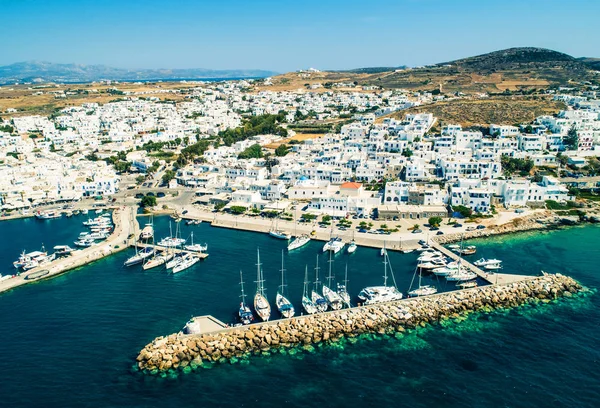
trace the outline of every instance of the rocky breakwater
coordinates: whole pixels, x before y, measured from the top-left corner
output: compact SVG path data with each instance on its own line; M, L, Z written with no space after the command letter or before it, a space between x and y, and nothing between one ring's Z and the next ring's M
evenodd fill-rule
M535 277L505 285L494 285L445 293L428 297L407 299L395 302L359 307L332 312L227 329L203 335L185 335L181 333L157 338L140 352L137 358L137 368L145 373L157 374L171 370L191 371L208 363L223 362L268 351L272 348L306 346L323 342L333 342L345 336L352 337L366 333L390 333L399 332L448 319L458 318L462 314L477 311L491 311L495 309L513 307L535 302L546 302L564 296L571 296L586 289L573 279L563 275L557 274Z

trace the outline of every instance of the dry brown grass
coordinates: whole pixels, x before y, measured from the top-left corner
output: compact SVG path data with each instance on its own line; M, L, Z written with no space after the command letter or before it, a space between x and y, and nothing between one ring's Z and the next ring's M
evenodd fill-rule
M298 133L293 136L288 138L286 138L281 140L264 146L266 148L271 149L275 149L283 144L289 144L289 142L293 140L301 142L305 140L314 139L325 136L321 133L317 134Z
M403 118L405 114L427 112L431 113L445 124L460 124L465 127L476 125L488 125L492 123L503 124L526 123L532 121L536 116L552 114L566 108L563 103L540 97L499 97L486 99L462 99L442 102L411 108L407 110L394 113L386 117ZM378 122L382 122L383 118L378 118Z
M9 108L17 109L18 113L11 113L10 116L19 116L39 114L47 115L58 109L70 106L76 106L86 103L96 103L103 104L126 96L107 94L108 89L116 88L122 91L139 92L148 92L143 95L132 95L143 97L157 97L162 100L166 99L178 101L184 99L184 95L173 93L160 93L161 90L193 88L199 85L174 82L171 83L141 84L122 83L113 85L85 84L77 84L54 86L39 88L30 85L8 86L0 87L0 112L4 112ZM57 91L90 92L97 89L98 92L69 95L65 98L56 98L48 92ZM42 96L34 94L38 92L43 92Z

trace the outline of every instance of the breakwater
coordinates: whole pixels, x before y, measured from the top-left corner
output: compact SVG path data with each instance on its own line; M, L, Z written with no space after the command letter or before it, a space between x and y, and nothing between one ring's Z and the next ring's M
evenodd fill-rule
M564 296L571 296L586 289L572 278L559 274L531 278L503 285L491 285L477 288L444 293L427 297L407 299L395 302L359 307L332 312L221 330L201 335L186 335L179 333L157 338L141 350L137 358L137 368L144 372L154 374L170 370L189 370L210 362L223 362L280 347L290 347L335 341L343 337L352 337L366 333L385 333L400 332L444 320L458 317L462 314L477 311L514 307L534 302L547 301Z

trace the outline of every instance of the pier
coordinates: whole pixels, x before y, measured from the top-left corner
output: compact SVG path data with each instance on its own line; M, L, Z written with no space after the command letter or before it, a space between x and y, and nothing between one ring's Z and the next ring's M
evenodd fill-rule
M461 266L478 275L478 277L491 284L506 284L519 281L530 278L532 277L527 275L508 274L486 271L481 269L457 254L434 241L430 242L430 246L453 260L461 263Z
M209 254L204 252L191 251L184 249L172 247L168 247L138 242L136 243L132 243L131 246L133 247L137 246L139 248L152 248L156 251L165 252L170 252L176 254L184 253L194 255L198 257L203 260L209 256Z
M57 259L47 264L39 266L28 271L0 281L0 293L25 284L54 277L73 269L83 266L120 251L127 249L129 246L130 237L139 235L139 226L130 208L126 207L120 207L113 210L112 217L114 228L112 234L104 241L96 245L79 250L74 251L68 256Z
M344 337L353 337L365 333L375 333L391 335L449 319L460 319L461 315L477 311L489 312L500 308L515 307L531 303L546 303L562 297L569 297L588 291L572 278L560 274L546 275L538 277L530 277L514 282L460 290L433 295L328 312L230 328L217 328L211 332L211 317L203 316L206 326L197 334L176 333L165 337L158 337L141 350L136 360L138 369L146 373L157 374L170 370L192 371L207 363L220 362L257 355L275 348L308 347L318 343L335 341Z

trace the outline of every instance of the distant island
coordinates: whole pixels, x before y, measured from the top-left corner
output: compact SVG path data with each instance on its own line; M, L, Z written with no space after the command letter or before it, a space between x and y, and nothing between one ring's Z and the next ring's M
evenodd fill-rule
M200 68L182 69L148 69L130 70L100 65L61 64L46 62L34 61L30 62L21 62L8 65L0 66L0 84L20 82L64 82L77 83L107 80L127 81L170 80L192 80L215 79L263 78L276 75L276 72L266 70L252 69L217 70Z

